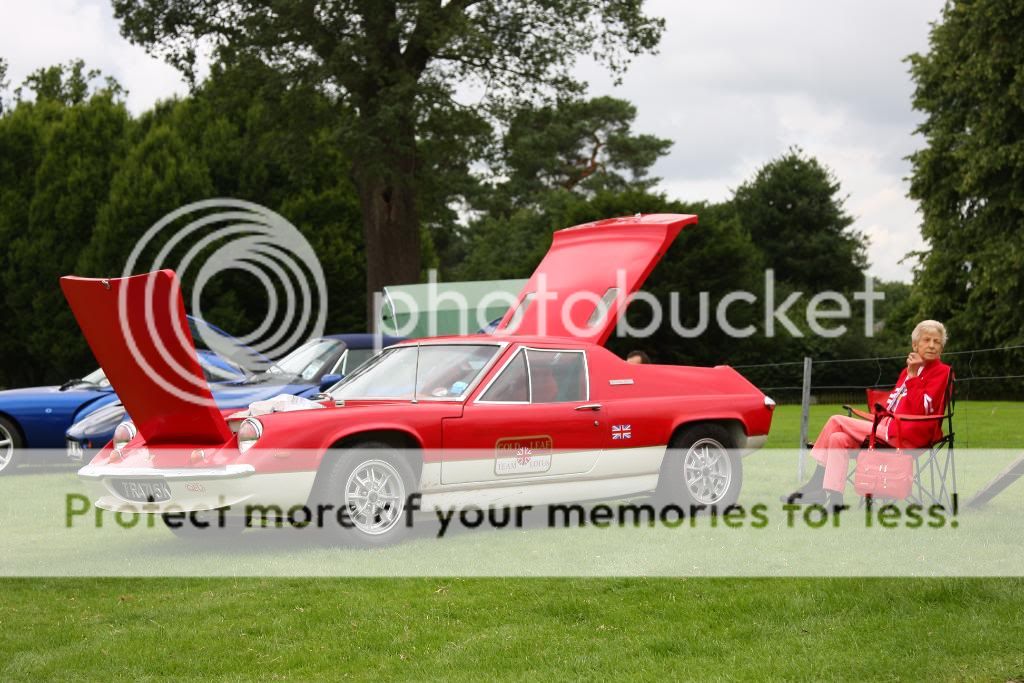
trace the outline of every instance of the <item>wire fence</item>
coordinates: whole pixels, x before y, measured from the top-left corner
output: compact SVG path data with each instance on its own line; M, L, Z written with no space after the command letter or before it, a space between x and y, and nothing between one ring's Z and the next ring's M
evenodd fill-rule
M799 447L801 451L797 462L796 481L804 482L807 457L804 444L814 435L808 432L810 405L815 404L844 404L853 406L866 404L866 389L887 389L892 387L906 365L906 354L898 356L814 360L808 356L799 361L786 361L732 366L779 404L800 404L801 408ZM1001 347L944 352L942 360L952 366L956 379L954 390L957 401L991 399L1024 400L1024 345L1010 345Z
M811 403L859 404L864 402L866 389L891 388L907 362L905 355L838 359L810 359L810 376L806 377L804 360L738 365L732 366L779 404L801 404L805 381L809 382ZM952 366L956 377L958 400L987 399L1024 400L1024 344L998 347L945 352L942 359Z

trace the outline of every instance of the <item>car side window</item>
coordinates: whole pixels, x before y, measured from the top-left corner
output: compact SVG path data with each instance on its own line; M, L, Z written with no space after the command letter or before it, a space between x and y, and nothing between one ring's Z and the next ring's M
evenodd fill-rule
M376 354L374 349L353 349L349 348L346 352L344 359L344 363L339 370L335 370L342 374L346 374L350 373L360 366Z
M483 402L529 402L530 398L529 381L524 352L520 349L479 400Z
M552 403L586 401L588 392L584 351L556 351L529 349L527 355L531 389L531 402L536 403Z

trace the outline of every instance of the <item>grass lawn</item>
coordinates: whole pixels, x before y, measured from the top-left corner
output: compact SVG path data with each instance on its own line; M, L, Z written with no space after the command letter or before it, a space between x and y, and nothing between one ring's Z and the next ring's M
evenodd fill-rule
M762 679L837 680L887 679L1024 681L1024 579L652 578L427 578L389 579L347 578L148 578L4 579L0 603L0 671L4 680L77 677L101 680L116 678L311 679L315 678L514 679L615 677L708 680ZM291 546L286 554L311 562L361 560L400 562L420 553L491 553L510 563L522 561L525 547L556 550L576 538L574 530L531 529L526 531L467 534L438 543L421 540L383 553ZM958 447L1024 449L1024 403L961 403L958 407ZM795 481L795 460L781 461L767 450L746 460L744 495L767 500ZM79 560L107 562L112 570L131 562L130 544L108 529L74 550ZM0 480L0 499L13 506L34 487L72 479L68 472L20 474ZM769 447L794 447L799 440L799 411L784 405L778 410ZM1000 462L962 462L961 492L969 495L1000 469ZM994 516L1008 518L1024 509L1024 484L1016 484L993 502ZM21 553L33 552L28 532L2 524L13 510L9 506L0 520L4 535ZM163 529L152 529L138 535L156 547L176 548ZM812 436L836 406L815 406L810 423ZM181 548L168 552L168 562L179 560ZM707 533L694 542L716 542Z

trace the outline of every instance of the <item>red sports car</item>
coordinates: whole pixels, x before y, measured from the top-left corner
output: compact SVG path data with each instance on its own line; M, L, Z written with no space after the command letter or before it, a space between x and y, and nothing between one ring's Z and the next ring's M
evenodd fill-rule
M729 366L709 368L629 364L603 347L631 293L637 290L682 228L698 221L689 215L638 215L582 225L556 232L550 250L494 334L430 339L391 346L312 403L284 398L230 416L216 409L183 329L184 313L177 279L170 270L108 281L65 276L61 284L90 346L135 421L121 425L116 436L78 475L94 485L99 508L160 513L179 534L191 532L187 525L171 523L168 512L218 510L239 516L317 507L337 512L336 534L367 546L392 541L407 533L413 510L502 507L596 500L660 492L676 503L723 508L736 501L742 482L742 454L764 444L775 404Z

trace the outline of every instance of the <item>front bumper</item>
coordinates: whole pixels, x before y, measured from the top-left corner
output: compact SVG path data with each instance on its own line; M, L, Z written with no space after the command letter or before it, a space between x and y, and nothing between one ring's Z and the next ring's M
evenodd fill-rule
M78 472L79 476L89 487L98 508L115 512L138 513L165 513L198 511L249 505L274 505L284 508L307 503L316 471L258 474L253 466L248 464L234 464L215 468L165 468L123 467L104 465L87 465ZM170 492L169 500L158 502L139 502L124 497L114 483L127 480L162 481Z

